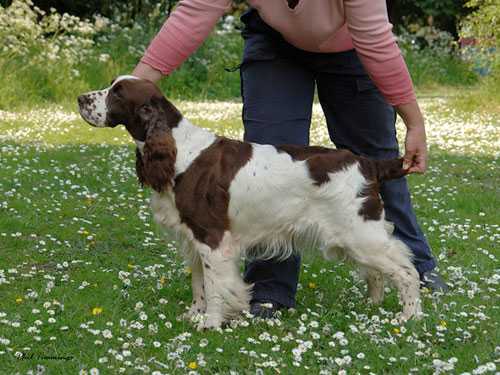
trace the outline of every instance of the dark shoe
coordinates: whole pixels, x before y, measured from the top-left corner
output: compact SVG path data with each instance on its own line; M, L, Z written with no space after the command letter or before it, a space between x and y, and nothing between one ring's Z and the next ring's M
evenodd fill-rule
M431 293L438 292L444 293L450 290L448 286L440 275L435 271L431 270L424 273L420 275L421 283L421 287L429 289Z
M273 318L278 310L285 307L279 303L272 301L252 301L250 305L250 313L255 317L266 319Z

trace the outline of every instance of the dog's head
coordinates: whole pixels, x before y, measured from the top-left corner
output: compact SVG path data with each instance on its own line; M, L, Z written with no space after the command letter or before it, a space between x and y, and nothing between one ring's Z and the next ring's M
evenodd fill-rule
M143 142L145 141L149 125L152 118L163 118L169 128L176 127L182 117L178 110L165 98L157 86L149 81L132 76L123 75L116 78L108 88L83 94L78 97L79 111L84 120L94 127L114 127L118 125L124 125L134 139Z
M132 76L118 76L108 88L83 94L78 97L79 111L84 120L94 127L114 127L118 125L124 125L138 146L136 167L138 177L141 183L149 186L161 192L173 182L176 153L175 141L172 135L172 128L176 127L182 119L182 115L163 95L156 85L149 81Z

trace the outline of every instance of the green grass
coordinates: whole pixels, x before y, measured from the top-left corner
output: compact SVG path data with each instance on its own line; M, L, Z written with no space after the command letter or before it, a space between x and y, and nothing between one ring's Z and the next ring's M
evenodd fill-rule
M442 298L423 294L425 319L400 326L390 322L399 308L394 290L390 292L380 308L367 305L364 285L348 265L327 262L308 253L303 262L296 309L285 312L279 320L260 322L246 318L221 332L197 332L191 323L176 320L191 302L190 277L173 240L167 237L153 224L147 203L149 192L138 187L134 172L134 151L123 129L93 129L75 115L52 107L30 113L0 113L0 317L0 374L23 373L43 365L49 374L68 374L97 367L101 374L123 372L129 374L158 371L171 374L197 372L201 374L238 372L244 374L263 369L264 373L299 374L345 370L349 373L401 374L406 373L433 374L433 360L458 359L450 373L470 372L482 365L499 367L499 256L498 122L475 116L473 121L446 112L447 103L430 106L423 102L428 117L431 166L427 175L409 177L416 211L452 291ZM223 134L235 136L241 132L238 103L177 103L188 117ZM313 143L325 143L324 125L315 108ZM297 362L291 351L302 343L310 346ZM47 359L58 355L68 359Z

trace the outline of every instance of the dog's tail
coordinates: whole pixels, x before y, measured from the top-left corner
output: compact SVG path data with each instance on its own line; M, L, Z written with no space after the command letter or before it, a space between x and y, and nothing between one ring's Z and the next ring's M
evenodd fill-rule
M403 169L403 158L396 158L398 159L380 160L374 160L375 166L377 171L376 175L378 181L382 181L400 178L408 174L408 169Z

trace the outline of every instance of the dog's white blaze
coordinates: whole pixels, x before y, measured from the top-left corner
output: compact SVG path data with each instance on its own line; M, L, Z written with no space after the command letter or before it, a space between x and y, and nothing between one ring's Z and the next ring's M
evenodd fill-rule
M119 76L115 79L110 87L110 88L112 87L119 82L123 80L128 79L136 80L141 79L137 77L132 75L122 75L120 76Z

